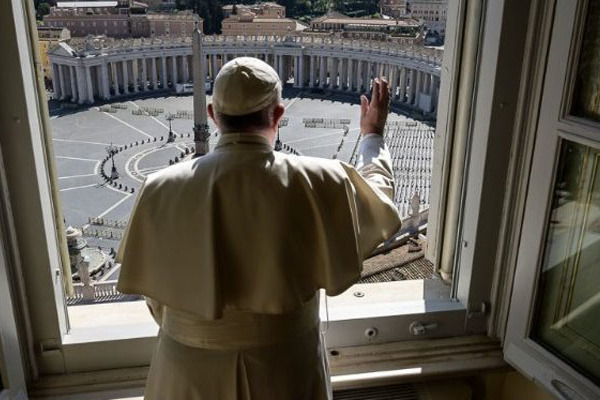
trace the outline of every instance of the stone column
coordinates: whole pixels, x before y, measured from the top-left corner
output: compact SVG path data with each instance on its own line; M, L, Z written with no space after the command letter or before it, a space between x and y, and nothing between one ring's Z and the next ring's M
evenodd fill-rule
M188 83L189 81L189 66L188 59L187 55L183 55L185 56L182 56L182 61L183 83Z
M172 61L172 87L175 88L175 86L179 83L178 80L178 75L177 60L177 56L173 55L171 59Z
M351 92L355 90L356 84L354 76L354 61L352 58L348 58L347 61L347 86L346 90Z
M78 93L78 104L82 104L87 101L87 86L85 70L83 66L76 66L75 69L77 83Z
M283 83L284 82L286 81L284 63L284 57L281 55L276 55L277 59L276 64L278 68L277 69L278 74Z
M342 74L343 76L342 89L346 91L350 84L349 79L349 69L350 59L346 58L342 60Z
M71 89L71 101L73 102L77 102L78 98L78 94L76 77L75 68L74 66L69 66L70 77Z
M407 102L408 104L412 104L416 98L415 94L416 86L416 72L414 69L410 69L409 81L408 86L409 93L407 98Z
M438 101L440 85L440 81L439 77L435 76L433 76L432 83L432 94L431 92L432 100L432 105L434 110L436 110Z
M50 65L52 83L53 91L53 96L55 99L59 99L61 95L61 91L60 84L58 77L58 74L56 70L56 66L53 62Z
M327 79L326 74L327 76L327 59L325 56L321 56L320 59L319 81L319 86L320 88L324 88L326 79Z
M365 89L367 93L371 93L371 85L372 75L373 65L371 61L368 61L367 64L365 76Z
M400 76L399 83L400 87L399 94L399 100L402 102L406 101L405 100L407 81L407 71L405 67L402 67L400 71Z
M329 78L328 82L325 82L328 84L329 88L333 89L337 84L336 63L336 59L333 57L328 57L328 74Z
M361 93L365 90L364 85L364 76L363 67L364 61L360 60L357 60L357 64L356 81L357 92Z
M217 60L217 56L218 55L214 54L212 56L211 54L212 70L212 76L213 82L215 78L216 80L216 77L219 71Z
M108 77L108 67L106 63L102 63L100 67L100 72L102 84L102 96L103 100L109 100L110 98L109 78Z
M152 87L153 91L158 89L158 74L157 61L155 57L151 57L151 69Z
M114 95L118 97L121 93L120 94L118 75L117 67L117 63L112 61L111 66L111 70L113 85L114 91Z
M418 107L420 99L422 82L422 75L423 75L422 71L417 71L416 85L415 88L415 100L413 105L417 106Z
M391 93L391 99L395 100L396 99L397 91L398 71L396 66L392 65L390 65L389 72L388 70L389 74Z
M141 62L141 83L140 81L141 86L141 90L145 92L146 91L148 90L148 84L147 63L147 59L142 57Z
M129 83L128 64L127 60L122 60L124 61L121 61L122 68L123 82L123 92L125 95L129 94Z
M60 100L64 100L67 96L68 90L67 85L66 74L64 70L64 66L63 66L59 64L57 65L58 69L58 78L60 82L61 91L61 95Z
M296 88L300 87L299 81L300 83L299 74L299 64L300 64L299 60L299 56L294 56L294 87Z
M167 67L166 62L166 57L164 56L162 57L161 58L161 86L163 89L168 87Z
M135 58L132 61L132 75L133 89L134 93L138 93L139 91L139 69L138 60L139 59Z
M93 104L94 102L94 98L93 85L91 75L91 68L92 67L88 66L83 68L85 68L85 69L86 91L87 89L87 100L88 104Z
M299 66L297 71L299 78L299 87L304 87L305 85L305 65L304 54L303 56L302 54L298 56L299 63L298 64Z
M311 57L310 55L310 78L309 85L311 88L315 86L316 63L316 56L312 55Z

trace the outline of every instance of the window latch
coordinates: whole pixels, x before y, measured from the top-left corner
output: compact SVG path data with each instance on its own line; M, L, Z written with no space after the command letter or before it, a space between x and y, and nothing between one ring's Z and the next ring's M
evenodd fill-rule
M409 326L409 330L412 335L417 336L425 335L428 331L434 330L438 328L438 323L434 322L432 323L424 324L418 321L413 321Z

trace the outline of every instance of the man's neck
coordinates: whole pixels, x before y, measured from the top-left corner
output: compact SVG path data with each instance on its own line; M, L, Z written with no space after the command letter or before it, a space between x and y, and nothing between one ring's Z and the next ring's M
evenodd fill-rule
M273 145L275 138L276 134L272 133L268 131L253 131L249 132L231 131L229 132L222 132L222 134L226 135L232 133L244 135L256 135L265 137L269 142L272 146Z

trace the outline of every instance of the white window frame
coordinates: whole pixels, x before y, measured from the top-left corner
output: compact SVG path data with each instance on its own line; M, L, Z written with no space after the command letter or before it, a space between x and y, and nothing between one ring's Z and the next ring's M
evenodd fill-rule
M529 378L538 382L561 399L585 399L600 398L600 387L561 359L530 338L532 328L538 281L540 276L546 239L547 221L555 178L559 144L561 138L599 148L598 125L570 115L570 100L573 94L574 80L578 65L582 32L586 21L585 14L587 0L554 0L546 5L548 10L554 9L554 13L548 11L545 16L551 40L546 61L542 59L538 68L545 73L543 93L539 100L539 121L533 130L535 142L532 152L530 175L527 181L527 191L515 275L504 346L507 361Z
M479 238L489 240L480 217L498 213L496 204L486 205L483 197L504 186L502 182L489 184L485 168L491 161L503 168L505 160L487 159L491 136L506 136L506 125L510 125L510 113L504 116L504 124L491 124L490 117L497 104L496 85L509 89L514 83L499 71L497 64L500 51L500 33L507 22L502 17L506 0L483 2L469 2L471 9L461 0L450 0L449 5L449 18L444 71L454 71L452 79L442 79L436 148L446 154L457 134L472 137L472 141L463 143L469 162L462 166L466 172L464 187L475 188L464 196L460 188L453 193L447 190L448 184L441 177L446 176L451 163L447 157L436 160L437 185L432 187L442 189L432 194L431 217L441 226L444 221L448 197L453 196L464 211L462 223L453 226L462 233L453 240L455 245L467 241L468 245L456 251L455 260L460 263L460 273L454 276L453 297L433 300L420 296L410 305L395 303L382 314L376 283L364 286L366 303L331 311L328 336L329 346L338 347L414 339L486 333L487 327L487 310L492 282L494 252L483 254L474 251ZM25 268L31 304L36 304L32 315L34 340L38 349L37 359L42 373L60 373L148 365L155 341L156 325L143 325L133 331L112 333L114 340L107 340L109 327L99 333L69 330L59 274L61 261L58 249L63 245L56 230L51 181L52 151L44 131L45 103L40 100L41 90L34 85L34 73L30 66L35 50L25 25L17 27L23 43L19 48L23 70L22 78L28 113L21 118L28 122L27 135L15 138L15 148L30 148L30 157L21 161L34 167L21 173L33 195L15 183L9 190L24 203L18 205L17 216L23 216L29 201L37 207L27 207L27 215L34 221L43 222L43 229L38 229L41 238L34 238L35 248L44 250L41 257L28 259ZM468 12L472 22L470 37L481 36L481 41L467 52L464 47L464 32L457 27ZM457 84L461 51L464 64L466 56L476 64L471 82ZM412 321L438 323L438 328L415 338L407 328ZM444 238L439 228L430 225L430 239L437 244ZM453 115L459 103L471 103L474 98L476 105L459 115ZM402 292L402 288L424 282L399 282L396 292ZM374 326L380 334L374 338L364 334ZM27 218L23 217L19 229L28 227ZM21 246L33 245L21 239ZM20 0L10 0L13 7ZM334 305L337 299L330 299L330 306ZM350 290L349 297L356 290L358 286ZM468 134L477 130L477 136ZM140 307L138 302L130 307Z

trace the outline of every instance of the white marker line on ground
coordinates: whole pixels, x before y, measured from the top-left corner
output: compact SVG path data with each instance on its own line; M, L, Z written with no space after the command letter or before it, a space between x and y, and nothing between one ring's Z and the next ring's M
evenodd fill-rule
M60 191L58 192L63 192L68 191L80 189L93 187L99 185L96 183L88 185L87 185L75 187L67 188L58 190Z
M166 164L162 165L156 166L140 169L137 172L143 175L147 173L157 171L161 169L165 168L169 166L169 164Z
M84 177L95 176L97 175L97 173L94 173L90 174L84 174L78 175L66 176L58 177L59 180Z
M287 103L289 104L285 106L285 110L286 110L297 101L300 97L300 95L304 92L299 92L295 98L290 101L290 103Z
M127 194L119 191L119 193L124 194L125 194L125 197L118 201L102 213L97 216L97 218L101 218L108 214L108 213L112 211L120 205L126 200L133 195L131 194ZM90 224L87 224L83 225L82 229L85 229L90 226Z
M101 112L101 114L103 114L114 119L119 122L128 127L152 139L155 137L135 127L130 124L111 114L106 112Z
M151 116L150 116L153 120L162 126L167 129L169 129L169 127L161 121L156 118L157 117ZM131 101L128 102L132 104L132 105L139 109L140 108L135 102ZM178 134L180 134L173 129L172 128L173 133Z
M161 150L164 150L165 148L176 147L178 143L170 143L159 147L148 149L134 155L128 159L125 165L126 171L131 178L140 182L144 181L136 177L131 174L131 169L135 172L140 173L138 165L141 160L147 156ZM129 166L133 160L133 166L130 170ZM137 155L141 156L134 160Z
M287 141L284 143L288 144L297 143L309 140L313 140L323 138L330 136L343 134L343 130L342 132L337 131L339 132L330 133L317 136L313 136L306 138L291 141ZM361 128L354 128L349 130L349 132L358 130Z
M339 146L339 142L332 142L334 143L315 146L304 148L299 148L298 150L303 152L307 150L315 149L324 147L335 146ZM356 141L357 140L354 140L350 141L346 141L345 144L355 143Z
M73 143L85 144L100 145L105 146L109 146L111 143L94 142L88 141L73 140L63 139L54 138L51 140L55 141ZM117 146L121 146L122 145L116 144L113 145Z
M65 159L81 161L98 162L100 161L96 159L90 159L73 157L63 156L55 156L55 158L60 159Z

